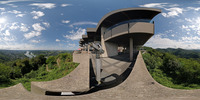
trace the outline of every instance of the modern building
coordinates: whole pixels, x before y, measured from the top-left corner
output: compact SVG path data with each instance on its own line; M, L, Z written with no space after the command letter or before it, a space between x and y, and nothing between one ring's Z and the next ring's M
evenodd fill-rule
M149 8L127 8L125 9L121 9L113 11L107 14L101 19L96 27L97 28L87 28L87 35L83 35L81 40L80 41L80 46L85 48L85 51L88 47L89 48L87 44L93 42L100 42L102 47L105 52L100 56L104 57L110 57L118 55L119 51L123 52L121 51L128 52L130 56L130 61L132 61L134 52L138 50L138 48L144 45L150 37L154 35L154 23L152 20L157 14L161 13L161 10L157 9Z

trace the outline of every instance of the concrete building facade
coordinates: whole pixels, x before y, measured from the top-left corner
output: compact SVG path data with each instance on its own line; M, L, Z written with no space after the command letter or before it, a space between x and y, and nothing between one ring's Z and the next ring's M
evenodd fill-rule
M83 35L83 36L79 43L82 47L87 49L88 47L87 43L94 42L100 42L102 47L105 52L100 56L105 57L110 57L118 55L120 50L117 48L122 47L124 51L124 52L128 52L130 56L130 61L132 61L134 52L136 52L139 48L139 47L143 46L150 37L154 35L154 22L150 22L155 16L161 12L162 11L158 9L148 8L127 8L125 9L121 9L113 11L109 13L102 17L102 18L99 22L96 28L87 28L87 35Z

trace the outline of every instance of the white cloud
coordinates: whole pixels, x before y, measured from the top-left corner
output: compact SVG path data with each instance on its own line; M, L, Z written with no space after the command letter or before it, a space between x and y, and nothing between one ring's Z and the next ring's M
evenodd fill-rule
M31 0L9 0L3 1L4 0L0 1L0 4L7 4L16 2L29 1Z
M51 9L55 7L56 7L54 3L34 3L29 5L34 6L36 6L42 9Z
M163 8L167 6L165 5L169 3L148 3L150 4L138 5L141 7L156 8Z
M11 11L8 11L8 13L19 14L22 12L20 11L15 10Z
M193 31L194 34L196 34L200 35L200 17L195 17L197 18L185 18L185 22L188 22L187 25L182 25L181 29L188 32L189 31Z
M24 36L27 40L28 39L39 36L43 33L40 32L43 30L45 30L45 28L41 26L40 27L40 23L36 23L32 25L32 26L34 30L35 31L28 32L30 33L24 34Z
M145 46L149 46L155 48L176 48L191 49L200 49L200 44L196 42L187 41L188 39L192 39L194 38L184 38L181 40L174 40L167 38L162 38L161 35L154 35L145 45ZM197 39L196 40L200 39L196 37L193 39Z
M6 31L1 32L3 31L0 32L0 37L3 37L1 38L5 37L10 36L10 31L8 30L4 30Z
M11 50L34 50L35 46L34 48L34 45L28 44L24 43L26 44L18 43L9 43L5 44L0 44L0 49Z
M64 37L68 39L75 40L81 39L82 37L82 35L86 34L86 29L79 28L77 31L71 30L73 31L68 32L72 34L70 35L65 35Z
M6 36L10 36L10 34L9 30L6 30L4 35Z
M25 24L21 23L20 31L25 32L27 32L29 30L26 26Z
M45 30L45 28L41 26L40 27L40 23L36 23L32 25L32 26L35 31L42 32L40 31Z
M41 32L36 31L32 31L26 34L24 34L24 37L27 39L33 38L34 37L42 35L41 34Z
M40 43L42 41L40 40L30 40L30 42L35 43Z
M37 18L41 17L45 15L43 12L39 11L32 11L31 14L34 15L33 19L39 19Z
M62 7L70 6L72 4L61 4L61 8Z
M165 10L165 11L162 12L164 13L160 13L165 17L175 17L180 15L178 14L182 14L184 10L183 8L179 8L178 6L180 5L176 4L164 3L148 3L150 4L139 5L140 7L144 7L157 8L161 8Z
M173 7L175 8L168 8L170 9L165 8L166 11L170 11L167 13L163 13L161 14L165 17L171 17L180 16L178 15L183 13L183 8Z
M5 11L5 8L0 8L1 11Z
M12 7L19 7L13 4L6 4Z
M20 29L20 31L25 32L27 32L29 30L27 26L28 25L26 25L23 23L22 22L19 26L18 22L14 22L10 25L12 26L9 26L9 29L12 30Z
M62 23L69 23L71 21L67 20L62 20Z
M182 25L182 29L187 31L191 31L191 30L188 26Z
M60 42L60 40L58 39L55 40L56 42Z
M50 24L47 22L42 22L45 27L50 27Z
M188 37L182 37L182 40L192 43L196 42L200 42L200 37L196 36L192 37L192 36Z
M17 17L22 17L26 14L19 14L17 15L15 16Z
M12 25L10 27L11 30L15 30L19 28L19 26L17 22L16 22L12 23Z
M190 10L192 10L199 11L200 9L200 7L186 7Z
M2 12L1 11L1 15L8 13L15 14L21 14L22 12L21 11L13 10L12 11Z
M80 25L97 25L99 23L93 22L87 22L83 21L85 22L77 22L70 25L70 27L72 27Z
M4 37L2 38L4 42L6 41L10 41L9 42L16 40L12 37Z
M193 22L193 20L189 18L185 18L185 20L189 22Z

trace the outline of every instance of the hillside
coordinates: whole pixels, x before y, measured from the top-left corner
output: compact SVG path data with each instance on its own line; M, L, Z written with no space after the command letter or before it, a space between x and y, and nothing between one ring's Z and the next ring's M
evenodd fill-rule
M200 58L200 50L187 50L179 48L178 49L168 48L166 49L155 49L161 52L166 52L177 56L181 58L188 58L186 59L192 58L196 59Z
M72 56L71 51L30 51L32 55L35 55L31 58L29 58L24 54L28 51L0 51L1 55L0 70L0 88L6 87L14 85L18 83L22 83L29 91L30 89L30 82L33 81L47 81L57 79L62 77L66 75L72 71L78 64L72 62ZM8 55L12 55L13 56L8 56Z
M143 53L143 57L147 67L153 78L161 84L166 86L168 87L182 89L195 89L200 88L200 61L198 57L196 56L199 56L199 50L194 50L174 49L153 49L149 47L145 47L143 48L147 51Z
M59 55L57 54L68 52L68 53L72 53L74 51L70 50L0 50L0 63L4 63L9 61L13 61L19 59L29 58L30 57L25 54L28 52L34 55L39 55L41 54L45 56L45 57Z

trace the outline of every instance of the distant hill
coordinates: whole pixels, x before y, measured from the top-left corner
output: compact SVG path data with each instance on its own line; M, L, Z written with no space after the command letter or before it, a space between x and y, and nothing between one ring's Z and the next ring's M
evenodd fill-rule
M194 59L200 58L200 50L188 50L179 48L177 49L172 48L169 48L165 49L155 49L161 52L165 52L170 53L177 56L181 58L188 58L186 59L192 58L196 58Z
M65 53L66 52L71 53L74 51L70 50L0 50L0 63L3 63L9 61L13 61L18 59L22 59L30 56L27 56L27 51L36 56L42 54L47 57L49 56L53 56L57 55L61 53Z

